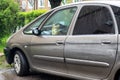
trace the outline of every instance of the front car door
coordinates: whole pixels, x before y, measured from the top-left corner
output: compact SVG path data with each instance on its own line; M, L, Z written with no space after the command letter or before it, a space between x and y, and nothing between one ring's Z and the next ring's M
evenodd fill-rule
M30 64L32 64L32 62L30 58L32 57L30 55L29 53L32 51L30 49L31 40L34 35L32 34L32 30L39 27L40 24L41 25L42 22L43 22L50 14L52 11L49 11L48 13L45 14L38 17L38 18L37 18L29 24L25 28L23 28L23 30L22 30L23 32L21 32L21 34L19 34L20 35L19 38L16 38L16 39L19 39L19 40L16 40L17 41L20 42L19 44L21 44L23 46L22 48L26 50L24 50L26 52L26 55ZM19 41L20 39L19 38L21 38L21 41Z
M67 7L69 8L65 8L58 10L57 10L52 14L51 14L49 18L46 19L46 20L40 28L41 34L42 35L37 36L33 36L32 40L31 41L31 53L30 53L32 57L31 59L32 59L33 68L38 69L36 70L41 70L46 71L46 70L50 72L52 71L53 72L62 72L66 73L67 72L65 67L64 58L64 42L67 36L67 33L71 22L74 15L75 15L77 8L78 7Z
M115 24L116 22L113 16L113 13L110 7L106 5L101 5L97 4L97 5L92 4L90 5L82 5L81 8L80 12L76 21L75 27L74 27L72 35L67 38L65 44L65 58L69 73L69 74L74 76L79 77L82 79L92 79L90 80L97 79L102 79L106 78L109 74L114 64L116 55L117 45L117 25Z

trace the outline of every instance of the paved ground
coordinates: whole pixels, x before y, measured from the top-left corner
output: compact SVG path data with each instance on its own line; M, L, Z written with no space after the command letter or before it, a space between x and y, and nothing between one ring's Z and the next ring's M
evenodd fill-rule
M0 80L72 80L74 79L65 78L57 76L50 75L41 73L37 74L33 74L33 72L31 75L24 77L20 77L16 76L16 75L13 69L9 69L9 70L0 71Z
M24 77L20 77L16 76L16 75L13 69L0 69L0 80L74 80L72 79L66 78L58 76L50 75L42 73L36 73L38 74L32 73L28 76ZM2 56L1 52L0 55L1 56Z

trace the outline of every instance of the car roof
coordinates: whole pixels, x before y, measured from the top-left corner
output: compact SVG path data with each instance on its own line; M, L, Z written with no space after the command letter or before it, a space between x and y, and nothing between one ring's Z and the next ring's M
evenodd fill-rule
M99 3L103 4L106 4L115 6L120 7L120 1L115 0L117 1L107 1L109 0L105 1L106 0L102 1L83 1L75 3L68 4L68 5L72 5L75 4L73 5L86 4L101 4Z
M78 2L81 3L92 3L97 4L98 3L111 5L120 7L120 1L116 1L118 0L114 1L88 1Z
M118 7L120 7L120 1L116 0L117 1L111 0L113 1L106 0L108 1L104 0L102 1L82 1L74 3L67 4L65 5L59 6L55 8L51 9L51 11L57 9L64 7L70 6L73 5L88 4L103 4L110 5Z

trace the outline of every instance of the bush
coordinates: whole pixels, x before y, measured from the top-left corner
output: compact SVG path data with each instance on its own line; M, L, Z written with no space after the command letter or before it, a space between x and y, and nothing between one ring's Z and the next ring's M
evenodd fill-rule
M37 17L45 13L46 12L48 11L46 10L37 10L26 12L18 12L17 9L19 8L14 9L16 10L16 13L12 13L12 12L13 11L8 9L10 8L6 9L2 12L0 12L0 19L1 17L0 22L0 29L1 27L0 31L1 35L0 33L0 52L2 52L3 48L5 45L6 41L8 37L11 33L15 32L26 24L30 22ZM16 4L15 4L16 6L18 5ZM1 6L1 2L0 4ZM0 11L2 11L1 9ZM4 13L6 14L3 14Z
M6 42L9 36L4 36L4 37L0 39L0 53L3 53L3 49L6 45Z
M19 7L17 3L13 0L0 0L0 38L5 37L3 36L7 35L11 33L14 28L15 30L15 28L17 25L17 15L19 11Z
M41 10L37 10L26 12L19 12L18 17L18 24L19 26L23 26L28 23L35 19L37 17L47 12L47 10L43 9Z

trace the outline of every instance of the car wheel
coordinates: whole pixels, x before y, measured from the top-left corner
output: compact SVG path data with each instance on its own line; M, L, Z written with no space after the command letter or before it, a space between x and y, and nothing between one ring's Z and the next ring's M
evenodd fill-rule
M22 53L23 52L17 51L16 50L14 57L14 61L13 66L14 64L14 69L17 75L20 76L24 76L28 74L29 72L29 67L27 61L25 57Z
M120 76L119 74L118 79L115 80L120 80Z

